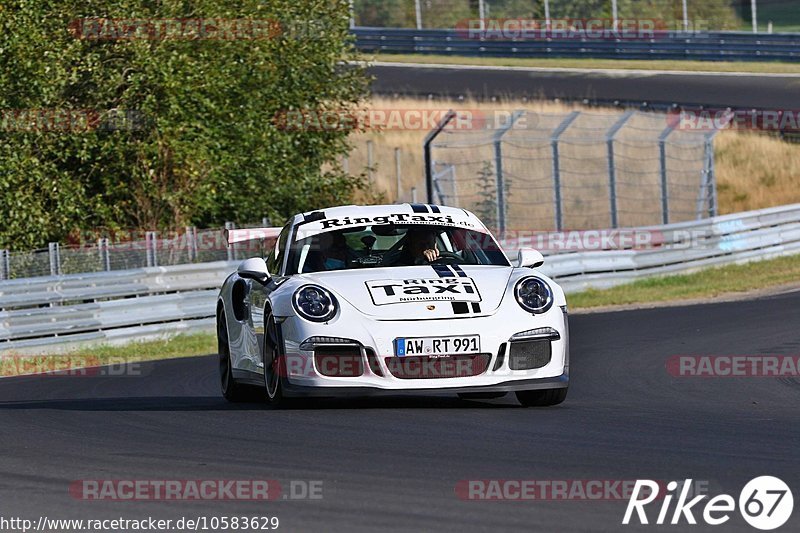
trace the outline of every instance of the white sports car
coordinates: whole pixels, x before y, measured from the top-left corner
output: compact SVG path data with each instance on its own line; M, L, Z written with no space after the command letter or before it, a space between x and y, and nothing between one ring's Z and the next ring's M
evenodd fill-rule
M459 208L419 204L371 206L344 206L295 215L283 227L228 231L229 244L260 238L278 237L266 260L260 257L244 260L221 288L216 311L222 391L227 400L238 401L250 396L254 385L266 390L267 401L278 402L288 397L450 392L469 398L494 398L513 391L524 406L555 405L565 400L569 381L568 323L565 295L558 285L534 269L545 261L540 253L532 249L520 250L515 261L510 261L488 230L474 214Z

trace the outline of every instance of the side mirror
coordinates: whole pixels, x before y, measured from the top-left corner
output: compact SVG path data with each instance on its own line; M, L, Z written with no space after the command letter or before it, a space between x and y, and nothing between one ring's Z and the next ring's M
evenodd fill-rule
M257 257L245 260L238 266L237 271L238 275L242 278L251 279L261 282L263 282L269 279L270 275L267 269L267 265L263 258Z
M535 268L543 265L545 260L543 255L538 250L527 248L523 248L518 251L517 267L524 267Z

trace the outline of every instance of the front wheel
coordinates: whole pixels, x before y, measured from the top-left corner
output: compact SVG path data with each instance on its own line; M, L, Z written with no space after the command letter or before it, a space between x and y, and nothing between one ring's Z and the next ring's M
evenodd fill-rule
M277 405L285 403L282 388L282 379L283 375L286 371L285 364L285 358L283 352L283 343L279 328L271 312L269 312L265 321L264 347L263 354L264 378L267 400L269 403Z
M563 388L536 390L517 391L515 394L519 402L525 407L552 406L562 403L567 398L568 387Z

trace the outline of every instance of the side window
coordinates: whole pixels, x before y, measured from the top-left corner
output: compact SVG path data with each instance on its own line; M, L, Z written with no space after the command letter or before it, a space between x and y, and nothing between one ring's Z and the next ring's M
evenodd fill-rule
M270 274L275 275L277 274L283 262L283 259L285 255L285 249L289 234L290 225L288 222L282 230L274 246L267 259L267 267Z

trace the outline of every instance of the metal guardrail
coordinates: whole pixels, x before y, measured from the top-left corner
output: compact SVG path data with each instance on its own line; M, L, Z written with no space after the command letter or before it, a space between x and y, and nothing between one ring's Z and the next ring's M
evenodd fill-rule
M649 39L614 39L560 38L511 40L470 38L465 30L449 29L413 29L357 27L352 29L358 50L369 53L401 53L509 57L546 57L620 59L667 59L749 61L800 61L800 34L783 33L775 34L755 34L743 32L666 32Z
M575 292L589 288L606 288L650 276L684 273L703 268L759 260L800 253L800 204L796 204L742 213L719 216L704 220L641 228L632 231L651 236L660 246L613 250L568 252L548 256L542 271L556 279L566 292ZM515 249L516 242L503 243L510 249Z
M109 343L160 336L171 333L213 329L216 295L223 281L235 269L236 262L218 261L217 262L160 267L151 267L131 270L18 279L0 282L0 351L29 351L49 345L68 347L91 341Z
M216 293L223 280L236 266L236 262L219 261L209 263L145 268L123 271L56 276L0 281L0 353L24 353L34 351L51 351L92 341L110 343L161 336L182 331L213 330ZM699 221L613 231L626 231L649 235L654 246L600 251L560 251L549 254L541 271L557 279L568 293L591 287L603 288L649 276L686 272L700 268L800 253L800 204L748 212L715 217ZM503 242L509 252L531 243L518 236Z

